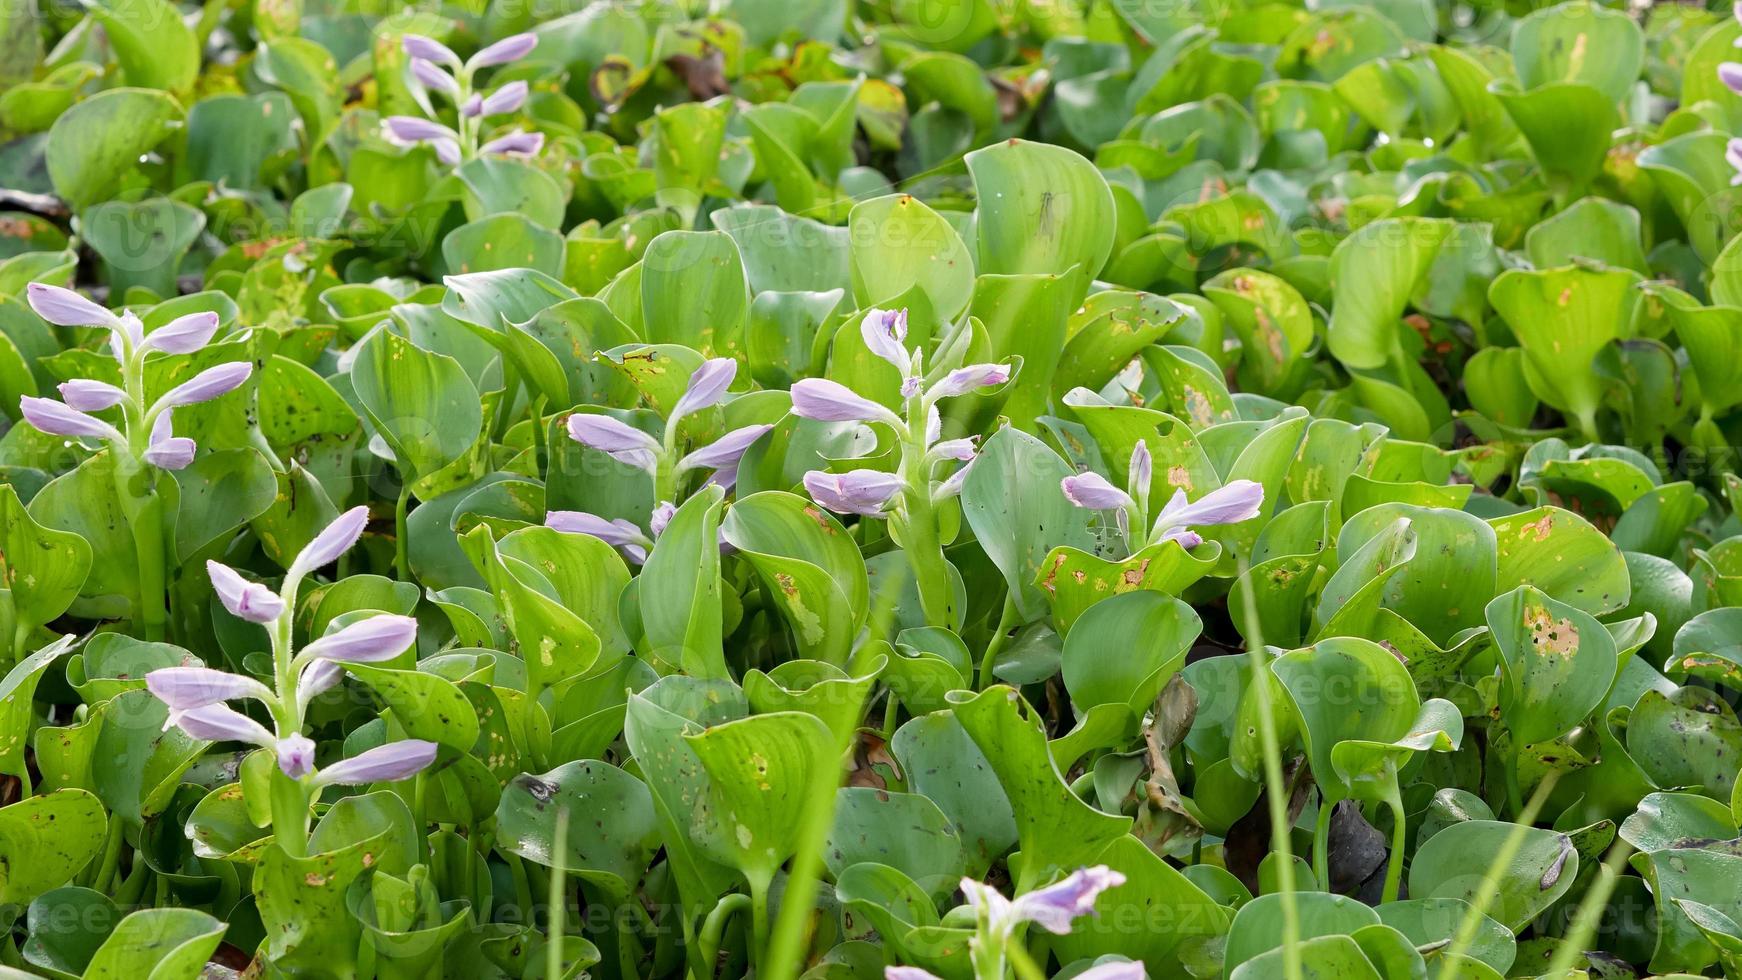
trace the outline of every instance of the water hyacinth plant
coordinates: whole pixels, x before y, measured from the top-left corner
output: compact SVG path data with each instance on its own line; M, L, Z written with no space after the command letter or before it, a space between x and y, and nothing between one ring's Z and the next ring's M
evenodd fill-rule
M67 977L551 980L1218 980L1742 977L1742 274L1742 16L1729 4L1547 3L888 4L850 1L422 4L94 2L0 9L0 638L1 973Z

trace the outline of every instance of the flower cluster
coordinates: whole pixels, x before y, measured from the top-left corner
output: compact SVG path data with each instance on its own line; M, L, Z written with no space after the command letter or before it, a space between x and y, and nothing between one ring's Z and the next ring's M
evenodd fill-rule
M1147 522L1148 496L1154 466L1148 445L1141 440L1135 445L1129 462L1127 488L1122 490L1100 475L1091 471L1064 477L1060 484L1067 499L1077 507L1094 510L1114 510L1120 532L1125 536L1132 552L1171 540L1188 549L1197 547L1204 539L1192 527L1235 524L1258 516L1265 496L1262 485L1250 480L1234 480L1190 503L1184 489L1177 489L1158 515L1142 542L1132 540L1132 528L1141 533Z
M899 414L828 379L803 379L791 386L793 414L822 421L882 423L894 429L915 452L905 454L897 474L871 469L856 469L841 473L813 471L804 476L804 485L815 502L836 513L886 518L905 503L910 510L920 503L932 504L958 494L974 459L976 447L973 439L941 439L940 400L1002 385L1010 379L1010 366L993 362L959 367L927 386L924 380L923 349L907 349L908 311L872 310L861 321L861 335L870 351L899 370L906 414ZM937 467L955 462L964 464L934 487L931 482Z
M543 146L544 134L517 129L478 145L485 120L519 112L530 96L526 81L512 81L486 93L473 88L476 73L482 69L510 64L528 55L537 45L536 35L524 32L491 44L463 62L453 51L439 41L410 33L403 38L403 48L410 57L410 74L422 93L437 92L454 104L458 118L458 130L432 120L414 116L390 116L383 122L388 138L403 145L429 144L443 163L452 167L481 154L536 155Z
M265 627L270 638L276 679L273 687L253 678L210 668L186 666L159 669L146 674L147 688L170 709L167 726L174 725L197 740L242 742L274 751L280 771L310 795L327 785L358 785L409 778L434 760L436 744L411 738L371 749L317 771L314 766L314 743L302 733L303 718L311 701L340 682L343 664L377 662L398 656L414 644L418 625L412 617L380 613L332 630L296 652L291 649L292 623L299 584L308 574L335 561L356 543L368 522L368 508L360 506L341 515L297 554L277 593L216 560L206 565L215 591L225 608L240 619ZM229 706L227 701L255 699L267 707L276 725L276 732Z
M1096 901L1105 890L1125 884L1126 876L1103 865L1079 869L1055 884L1029 892L1011 901L990 885L965 877L960 886L968 905L976 914L975 936L969 943L976 978L1003 977L1006 956L1023 956L1017 934L1018 926L1028 922L1056 935L1069 935L1074 919L1094 914ZM1113 962L1096 966L1077 975L1085 980L1145 980L1144 965L1137 962ZM938 980L934 975L918 967L886 967L885 980Z
M655 478L657 504L651 516L648 535L628 520L604 518L587 512L551 511L545 524L558 530L593 535L621 550L630 560L641 563L675 512L680 478L694 471L711 471L707 481L729 489L735 483L738 463L747 450L773 427L767 424L753 424L728 431L706 446L683 454L678 454L679 426L685 418L721 403L736 375L737 362L729 358L708 359L691 375L687 388L666 418L661 439L606 414L575 413L569 416L566 427L572 440L608 454L615 460L650 472Z
M241 386L253 372L251 362L229 362L206 369L148 404L145 395L145 363L149 353L191 354L208 345L219 327L219 315L209 312L186 314L146 334L140 319L128 310L118 315L68 289L32 282L27 289L29 304L45 321L62 326L100 327L110 330L110 348L119 365L122 387L92 379L77 379L58 385L62 400L29 396L20 397L20 410L26 421L43 432L69 438L98 438L129 458L164 469L179 470L192 463L196 447L192 439L173 435L172 412L177 408L213 400ZM119 407L123 413L121 429L91 414Z

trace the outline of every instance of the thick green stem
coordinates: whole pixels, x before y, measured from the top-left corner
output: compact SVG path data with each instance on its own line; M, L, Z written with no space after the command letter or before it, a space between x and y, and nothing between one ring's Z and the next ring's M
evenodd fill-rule
M749 951L750 960L753 965L760 965L765 959L771 931L769 916L769 894L772 883L771 879L758 875L750 877L749 881L752 915L752 938Z
M721 897L715 906L706 917L696 940L698 962L690 965L692 974L710 979L715 975L715 963L726 925L733 915L743 912L751 906L750 898L742 893L732 893Z
M395 568L397 580L404 582L411 581L409 566L407 523L408 504L411 493L411 481L402 474L402 481L396 501L395 510Z
M921 605L927 625L952 629L956 628L953 591L949 578L947 560L943 553L931 496L930 478L925 458L927 446L925 437L926 411L919 396L909 399L908 430L903 441L901 473L907 483L904 492L906 516L901 543L913 571Z
M166 562L164 504L153 483L153 475L148 468L117 458L116 463L117 490L133 541L137 570L136 611L144 638L152 642L162 641L167 637Z
M1322 890L1332 892L1328 860L1328 842L1331 816L1334 810L1334 804L1321 795L1320 803L1315 823L1313 842L1313 869Z
M1394 824L1385 880L1382 893L1382 903L1389 903L1397 900L1400 891L1403 860L1407 838L1407 819L1400 793L1396 784L1396 777L1393 773L1386 797L1386 802L1391 812Z
M307 856L309 833L310 801L306 788L300 781L293 779L274 766L271 775L269 795L274 834L279 846L292 857L303 857Z
M1014 593L1007 591L999 620L982 656L978 672L978 688L983 690L991 686L995 680L994 671L997 656L1007 639L1009 631L1016 625L1017 612Z

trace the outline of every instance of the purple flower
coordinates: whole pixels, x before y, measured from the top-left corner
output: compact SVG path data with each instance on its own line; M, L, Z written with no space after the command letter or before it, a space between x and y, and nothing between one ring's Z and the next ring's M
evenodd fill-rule
M871 309L861 321L861 334L864 342L871 353L893 365L906 378L913 367L911 356L904 344L908 331L908 311L904 309L893 311Z
M167 392L153 407L153 411L208 402L229 393L242 385L252 373L253 363L246 361L222 363L205 370Z
M1134 509L1135 503L1129 495L1095 472L1091 471L1065 477L1061 481L1061 489L1068 500L1077 507L1094 510Z
M95 412L114 407L127 399L127 394L122 388L99 381L87 379L75 379L58 385L58 390L67 406L79 412Z
M214 589L225 608L238 618L258 624L272 623L278 619L285 607L281 598L264 585L249 581L228 566L208 559L207 570Z
M570 437L578 443L606 453L621 462L644 469L652 469L656 464L657 456L663 451L660 443L650 435L611 416L576 412L568 417L567 428Z
M791 388L792 412L800 417L829 422L864 421L882 421L895 426L902 425L900 418L884 406L863 397L838 382L820 378L808 378L794 383Z
M272 694L261 682L245 676L205 667L185 666L157 669L147 673L145 679L147 689L174 712L184 712L231 700L246 698L268 699Z
M722 400L735 377L738 365L733 358L714 358L706 361L691 375L685 392L676 404L670 414L670 424L692 413L714 406Z
M425 88L441 92L451 98L457 98L460 93L460 87L456 79L438 66L433 61L414 57L410 67L413 78Z
M478 115L488 117L516 112L525 104L529 95L529 87L527 81L514 81L502 86L481 101Z
M480 154L495 154L532 156L537 154L542 147L545 138L542 132L525 132L517 130L504 136L491 140L479 148Z
M899 966L885 966L885 980L940 980L937 976L919 967Z
M311 662L299 675L297 687L297 700L299 713L305 710L314 699L337 685L343 679L343 670L336 661L322 659Z
M315 742L300 734L294 734L279 741L275 747L278 764L283 773L293 779L299 780L314 770Z
M402 39L403 50L414 58L458 68L461 64L461 60L452 50L440 42L425 36L407 33Z
M459 108L460 116L467 118L476 118L482 114L484 100L482 94L472 93Z
M457 133L445 126L417 116L396 115L388 117L384 122L385 129L393 139L405 143L416 143L440 139L456 139Z
M774 427L768 424L758 424L743 427L730 431L709 445L685 456L678 464L677 468L680 473L695 468L716 469L735 469L740 459L753 443Z
M1139 439L1132 451L1128 467L1128 487L1132 495L1147 495L1153 476L1153 458L1145 440Z
M27 297L30 305L37 314L49 323L62 326L96 326L114 328L119 327L119 319L107 309L71 290L43 283L32 282L27 285Z
M546 526L562 532L586 534L600 539L612 547L622 549L634 562L643 563L652 542L635 524L623 519L607 519L591 513L574 511L552 511L547 514Z
M939 502L961 494L966 479L974 466L974 459L969 461L936 487L932 493L933 502Z
M928 390L928 397L935 399L958 396L982 388L997 387L1010 379L1010 366L1005 364L986 363L965 366L952 371Z
M1730 62L1724 62L1719 65L1717 72L1719 79L1734 93L1742 96L1742 63Z
M318 787L332 784L353 786L379 782L392 782L408 778L421 771L434 761L438 747L435 742L413 739L406 739L367 750L352 758L340 761L319 771L312 780L312 785Z
M28 396L20 396L20 410L25 420L44 433L74 438L91 437L124 443L124 437L112 426L94 417L75 410L63 403L52 399Z
M928 459L934 462L946 460L968 461L975 457L977 442L975 436L934 443L927 452Z
M662 535L676 513L676 506L670 501L661 501L654 508L650 516L650 529L655 539Z
M1726 160L1737 172L1731 179L1731 186L1742 185L1742 138L1732 138L1726 144Z
M1147 980L1146 970L1142 961L1121 961L1101 964L1090 968L1077 975L1072 980Z
M521 33L496 42L477 52L467 63L467 69L475 70L507 64L518 60L528 54L537 46L538 40L537 35L530 33Z
M325 635L306 646L299 654L300 660L326 659L345 662L376 662L391 659L406 651L416 639L417 623L413 617L390 614L378 614Z
M144 461L165 470L182 470L192 463L197 447L193 439L173 436L172 411L165 411L154 421L147 448L143 454Z
M273 735L257 722L223 704L215 703L183 711L171 711L170 722L193 738L206 741L239 741L270 748L277 746Z
M220 327L220 318L216 312L200 312L179 317L145 335L143 346L148 349L155 349L171 354L189 354L206 346Z
M807 472L803 478L803 483L814 502L835 513L881 517L903 488L903 481L897 475L869 469L859 469L840 474L818 471Z
M1123 885L1126 880L1124 875L1103 865L1079 869L1058 883L1020 896L1012 904L1012 910L1018 921L1032 922L1057 935L1069 935L1073 919L1095 913L1095 902L1103 891Z
M299 578L336 560L357 542L368 522L369 514L367 506L358 506L340 515L319 534L298 554L287 574L287 578Z
M1150 543L1157 543L1168 540L1179 540L1186 548L1195 547L1202 539L1187 528L1198 526L1237 524L1257 516L1263 504L1264 492L1262 485L1250 480L1235 480L1195 501L1188 504L1184 490L1177 490L1159 515L1151 532Z

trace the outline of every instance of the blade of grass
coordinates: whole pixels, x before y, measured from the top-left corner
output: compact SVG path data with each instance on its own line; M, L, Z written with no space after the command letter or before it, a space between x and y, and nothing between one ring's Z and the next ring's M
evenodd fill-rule
M1461 922L1451 945L1446 949L1438 976L1439 980L1454 980L1458 972L1455 960L1465 954L1476 937L1482 919L1498 893L1500 880L1522 845L1526 832L1534 825L1535 819L1559 778L1559 772L1550 772L1539 784L1518 815L1515 825L1491 863L1466 914Z

